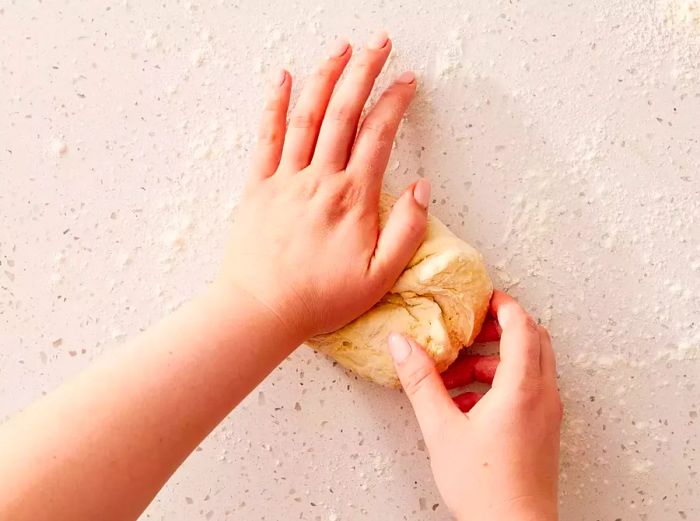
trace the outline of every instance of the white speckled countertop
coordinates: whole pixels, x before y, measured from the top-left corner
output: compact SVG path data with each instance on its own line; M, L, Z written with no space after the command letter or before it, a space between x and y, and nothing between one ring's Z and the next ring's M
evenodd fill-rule
M339 33L360 45L373 28L387 28L396 43L390 72L412 67L420 76L420 92L401 131L388 173L388 188L395 189L422 174L434 185L434 213L483 252L497 285L514 293L551 329L559 357L560 383L566 407L562 444L561 519L582 521L699 520L700 301L700 0L495 1L271 2L7 1L0 2L0 419L5 418L196 293L213 273L221 252L227 222L243 183L266 71L285 64L299 78L322 56L322 44ZM299 349L194 453L144 514L143 519L281 520L449 520L431 480L425 448L404 395L356 379L308 349Z

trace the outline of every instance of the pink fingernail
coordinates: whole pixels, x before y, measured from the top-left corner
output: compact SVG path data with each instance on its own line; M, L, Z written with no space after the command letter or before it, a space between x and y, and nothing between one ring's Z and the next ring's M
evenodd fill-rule
M389 351L395 363L400 364L406 360L410 354L412 350L410 343L401 335L397 333L391 333L388 338Z
M340 57L344 55L347 50L349 46L349 42L344 38L339 38L331 43L328 48L327 52L329 57Z
M431 186L429 181L425 178L421 178L414 186L413 195L415 200L419 205L425 209L427 209L429 205L431 192Z
M283 85L286 79L287 74L285 69L282 69L272 74L271 78L271 82L274 87L278 87Z
M409 84L413 83L416 79L415 74L411 71L406 71L397 77L396 82L398 83L405 84Z
M367 46L372 49L381 49L387 44L388 40L388 34L384 31L379 31L372 36L369 40Z

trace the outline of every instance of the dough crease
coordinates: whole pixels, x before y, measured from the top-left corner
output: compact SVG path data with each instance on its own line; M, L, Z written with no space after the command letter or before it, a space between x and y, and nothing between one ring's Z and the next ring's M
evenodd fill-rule
M387 337L392 332L398 332L411 337L423 345L436 364L438 371L442 372L453 362L462 348L471 345L481 326L486 315L492 291L492 284L480 253L455 235L434 216L429 215L425 239L390 291L367 312L335 332L314 336L306 342L309 346L332 357L340 364L367 379L388 387L400 387L388 350ZM380 226L383 227L395 200L393 196L383 193L380 204Z

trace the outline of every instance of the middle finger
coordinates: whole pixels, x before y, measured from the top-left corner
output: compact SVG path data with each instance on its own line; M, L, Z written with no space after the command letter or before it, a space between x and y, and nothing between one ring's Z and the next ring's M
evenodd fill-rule
M357 130L359 118L376 79L380 72L391 50L391 42L386 33L382 31L374 35L369 41L366 48L356 62L351 65L348 75L339 87L337 92L331 99L327 112L322 124L314 157L312 162L331 166L339 171L344 169L347 163Z
M312 156L322 119L326 111L327 105L337 81L351 56L351 48L346 39L339 39L330 46L328 58L321 63L314 75L308 79L291 114L286 135L280 165L296 173L309 165Z

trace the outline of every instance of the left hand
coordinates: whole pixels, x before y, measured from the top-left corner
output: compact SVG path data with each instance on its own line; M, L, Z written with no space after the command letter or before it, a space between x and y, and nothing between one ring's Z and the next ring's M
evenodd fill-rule
M372 37L364 50L349 68L343 82L333 91L352 54L351 45L343 40L336 41L314 74L306 83L286 125L292 78L287 71L280 71L273 79L264 112L249 183L236 213L228 250L214 287L222 292L245 291L271 310L295 339L300 342L313 335L337 329L366 311L389 290L415 252L424 236L431 185L424 179L412 184L397 201L383 230L379 231L378 208L382 180L398 125L416 91L415 75L407 71L400 75L369 112L358 129L361 113L374 84L391 50L391 40L382 32Z

